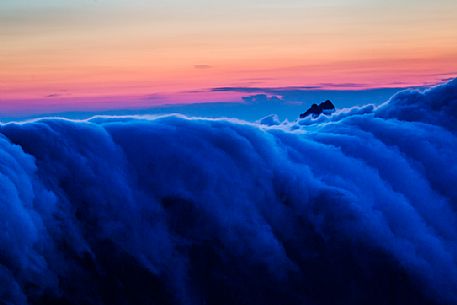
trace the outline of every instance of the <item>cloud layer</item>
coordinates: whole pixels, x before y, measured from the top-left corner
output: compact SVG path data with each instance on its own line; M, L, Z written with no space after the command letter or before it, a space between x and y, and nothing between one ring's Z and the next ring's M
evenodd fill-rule
M456 152L457 80L424 92L410 91L402 92L380 107L367 106L316 120L307 119L280 125L275 117L266 118L257 124L225 120L193 119L173 116L156 118L98 117L85 121L46 119L20 124L8 124L0 126L0 301L6 304L416 304L455 304L457 300L457 177Z

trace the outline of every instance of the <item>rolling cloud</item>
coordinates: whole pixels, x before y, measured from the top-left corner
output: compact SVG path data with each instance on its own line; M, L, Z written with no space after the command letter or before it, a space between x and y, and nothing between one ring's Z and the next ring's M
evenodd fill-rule
M0 302L7 304L404 304L455 304L457 300L457 171L455 160L457 149L457 79L426 91L403 91L379 107L365 106L332 115L280 124L276 116L267 117L257 123L217 119L193 119L177 116L155 117L96 117L83 121L48 119L0 125Z

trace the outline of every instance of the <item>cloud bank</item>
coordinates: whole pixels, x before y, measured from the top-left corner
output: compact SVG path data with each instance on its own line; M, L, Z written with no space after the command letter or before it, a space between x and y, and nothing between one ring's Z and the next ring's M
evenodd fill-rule
M381 107L367 106L325 117L280 124L275 117L266 118L257 124L226 120L194 119L174 116L150 118L97 117L84 121L43 119L20 124L5 124L0 127L0 301L4 304L455 304L457 300L457 179L456 151L457 80L423 92L403 91Z

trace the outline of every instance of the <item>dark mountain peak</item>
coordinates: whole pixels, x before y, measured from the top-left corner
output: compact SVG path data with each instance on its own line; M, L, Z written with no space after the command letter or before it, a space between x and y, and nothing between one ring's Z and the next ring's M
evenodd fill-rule
M323 113L327 115L332 113L335 111L335 107L333 103L329 100L326 100L326 101L319 104L320 105L314 104L304 113L300 114L300 118L305 118L312 114L313 118L317 118L319 115Z
M334 104L329 100L324 101L326 102L320 103L319 107L324 110L334 110L335 108Z

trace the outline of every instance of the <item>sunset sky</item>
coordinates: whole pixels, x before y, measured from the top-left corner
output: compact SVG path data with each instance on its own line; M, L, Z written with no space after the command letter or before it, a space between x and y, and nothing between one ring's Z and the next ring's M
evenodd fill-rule
M417 86L435 83L457 75L457 1L453 0L362 0L325 0L319 1L297 0L234 0L230 1L196 0L190 1L178 0L160 1L132 0L1 0L0 8L0 113L19 111L54 111L72 109L95 109L148 107L166 103L181 103L215 101L238 101L243 92L210 90L219 87L271 87L312 86L323 89L351 90L368 88Z

